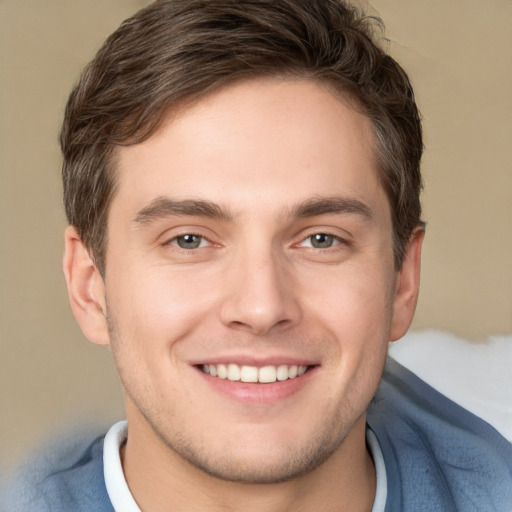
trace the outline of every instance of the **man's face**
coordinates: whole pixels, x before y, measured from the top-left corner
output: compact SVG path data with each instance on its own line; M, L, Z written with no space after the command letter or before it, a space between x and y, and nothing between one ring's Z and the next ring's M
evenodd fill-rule
M391 217L388 202L376 175L370 121L319 85L305 81L256 80L232 85L203 99L168 121L156 135L141 144L120 149L116 160L119 182L109 215L105 289L112 349L126 393L129 428L175 456L221 478L253 482L276 481L308 471L343 448L352 438L364 436L364 412L380 381L392 323L396 281L393 262Z

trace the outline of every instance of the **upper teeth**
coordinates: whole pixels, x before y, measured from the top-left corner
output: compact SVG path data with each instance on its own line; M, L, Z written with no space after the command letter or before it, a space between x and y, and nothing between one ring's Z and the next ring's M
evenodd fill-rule
M231 363L229 364L206 365L201 366L203 371L215 377L232 381L239 381L251 383L270 383L292 379L305 373L308 366L286 365L257 367L253 366L241 366Z

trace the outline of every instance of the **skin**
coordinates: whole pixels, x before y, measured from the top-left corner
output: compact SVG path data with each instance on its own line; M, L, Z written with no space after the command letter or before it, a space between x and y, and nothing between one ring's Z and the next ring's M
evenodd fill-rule
M124 471L132 493L143 510L214 510L250 510L267 511L335 510L370 511L375 494L375 470L365 446L365 411L380 381L389 341L403 336L411 322L417 300L422 232L412 234L401 271L394 270L391 217L388 201L377 177L370 121L324 87L309 81L264 80L241 82L214 92L167 121L155 136L140 144L117 150L118 187L109 211L106 280L102 279L73 227L67 228L64 266L73 310L86 336L97 344L110 344L125 391L129 436L122 453ZM287 388L266 384L227 383L221 390L216 379L199 371L200 363L241 362L257 365L299 361L311 369ZM198 243L197 248L180 248L187 239ZM324 243L323 247L314 247L317 234Z

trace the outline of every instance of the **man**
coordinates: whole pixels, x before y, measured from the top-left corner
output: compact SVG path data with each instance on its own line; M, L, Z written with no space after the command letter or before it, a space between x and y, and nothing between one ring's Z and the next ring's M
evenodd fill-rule
M493 428L447 400L399 366L389 361L382 385L388 342L406 334L417 300L423 227L419 200L422 141L419 115L406 73L374 43L372 23L355 8L335 0L231 1L170 0L156 2L127 21L109 38L70 95L62 131L64 195L68 221L64 267L72 309L85 335L96 344L110 344L125 392L127 420L82 450L66 455L32 484L31 495L18 501L25 510L161 510L356 511L511 510L511 447Z

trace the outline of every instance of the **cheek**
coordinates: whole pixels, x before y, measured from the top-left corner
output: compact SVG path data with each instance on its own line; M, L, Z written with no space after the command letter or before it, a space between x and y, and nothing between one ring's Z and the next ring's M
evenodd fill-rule
M171 345L194 332L208 315L215 300L213 294L207 291L214 285L206 276L196 280L192 272L171 273L166 267L161 267L132 269L128 272L119 271L110 276L107 285L107 299L111 321L117 334L118 341L128 341L141 352L167 351Z
M383 272L382 268L377 267L372 271L362 270L358 266L347 266L329 269L311 279L303 279L301 283L301 295L307 303L306 308L312 311L327 324L338 332L364 332L373 333L382 332L382 327L390 322L393 300L394 280L390 272Z
M107 308L111 332L111 349L125 390L143 409L150 408L155 404L168 402L168 394L183 397L187 395L187 391L178 386L184 376L184 368L179 363L181 341L193 336L201 322L201 318L208 306L201 302L201 297L197 292L197 287L172 278L161 272L149 272L133 272L123 275L124 279L117 280L112 277L107 288L107 304L113 305Z
M328 358L331 363L332 378L343 382L340 388L345 388L353 381L366 388L366 381L371 388L378 380L373 375L379 375L386 356L391 322L393 299L393 281L391 272L388 279L384 279L381 270L371 273L346 268L333 270L319 282L328 283L321 289L311 285L310 281L303 282L303 296L309 298L305 308L312 321L326 332L328 339L332 340L332 349L334 357Z

